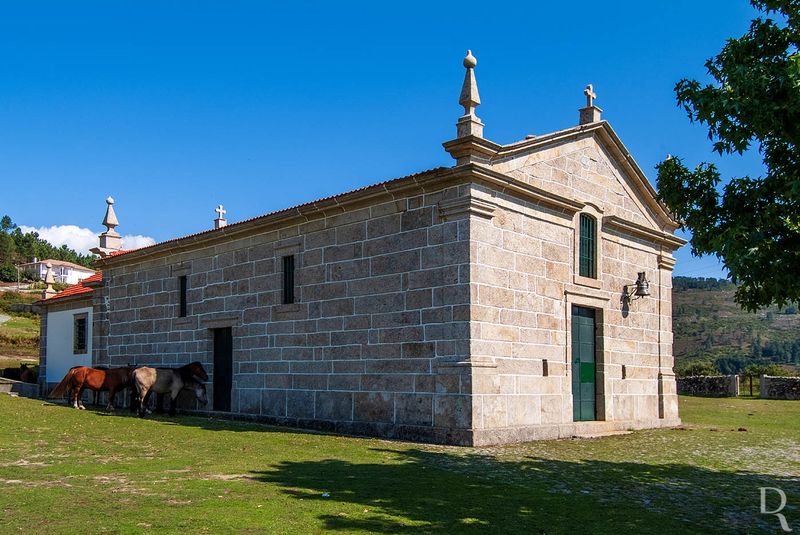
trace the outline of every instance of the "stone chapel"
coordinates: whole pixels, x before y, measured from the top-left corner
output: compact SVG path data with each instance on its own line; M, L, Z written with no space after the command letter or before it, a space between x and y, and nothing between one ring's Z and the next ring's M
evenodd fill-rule
M680 424L672 359L671 285L674 251L686 242L673 234L678 224L656 197L656 192L608 122L603 120L591 85L585 89L586 106L580 109L578 125L502 146L483 137L483 124L475 113L480 102L474 67L478 64L470 52L459 103L464 107L454 139L443 144L455 161L452 167L436 168L228 225L221 205L214 229L135 250L121 251L112 204L104 222L109 230L101 235L100 274L82 286L81 292L44 300L45 317L58 314L59 322L43 321L42 366L65 359L50 352L48 326L62 322L73 306L91 331L80 350L90 352L93 366L135 365L178 366L197 359L210 373L208 389L212 413L322 430L473 446L596 434Z

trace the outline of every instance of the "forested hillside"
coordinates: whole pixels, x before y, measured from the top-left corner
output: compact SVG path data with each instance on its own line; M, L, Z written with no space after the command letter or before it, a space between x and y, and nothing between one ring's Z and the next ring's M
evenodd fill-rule
M750 364L800 364L800 315L796 304L781 308L773 307L754 313L745 312L734 301L735 286L727 280L678 277L673 278L673 314L674 348L677 369L685 368L691 362L712 362L722 373L737 373Z
M34 232L24 233L14 224L9 216L5 215L0 221L0 281L17 281L16 264L29 262L34 258L63 260L93 268L93 256L79 254L65 245L61 247L56 247L42 239Z

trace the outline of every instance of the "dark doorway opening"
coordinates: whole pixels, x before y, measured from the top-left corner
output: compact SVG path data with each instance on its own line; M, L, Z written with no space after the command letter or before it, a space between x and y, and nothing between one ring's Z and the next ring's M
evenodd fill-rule
M214 337L214 354L213 383L213 409L216 411L231 411L232 370L232 327L221 328L213 329Z

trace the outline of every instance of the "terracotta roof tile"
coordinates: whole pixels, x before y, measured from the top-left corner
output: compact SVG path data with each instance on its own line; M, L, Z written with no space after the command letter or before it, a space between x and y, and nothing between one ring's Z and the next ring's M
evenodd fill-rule
M81 281L77 284L70 286L53 296L39 302L50 302L57 299L91 293L94 290L86 284L102 281L102 272L98 270L95 274Z

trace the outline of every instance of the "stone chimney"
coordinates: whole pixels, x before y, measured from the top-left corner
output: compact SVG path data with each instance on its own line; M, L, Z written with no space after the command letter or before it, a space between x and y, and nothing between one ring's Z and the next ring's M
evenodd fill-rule
M55 282L52 269L52 265L49 261L46 265L47 269L44 282L45 282L46 286L42 293L42 299L46 299L53 296L57 293L53 287L54 282Z
M584 90L584 95L586 95L586 107L579 109L580 116L579 117L579 124L581 125L593 123L601 121L601 117L602 109L594 105L594 100L597 96L593 89L592 84L588 84Z
M227 222L223 216L228 212L224 209L222 203L214 210L217 214L217 218L214 221L214 228L217 229L227 226Z
M106 214L102 223L108 229L99 235L99 247L91 249L91 252L97 254L101 257L105 257L117 251L121 250L122 246L121 236L115 231L115 227L119 225L119 223L113 208L114 200L110 195L106 200L107 206Z

